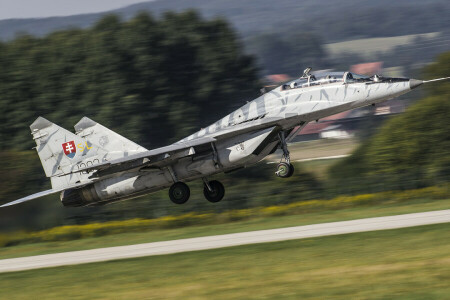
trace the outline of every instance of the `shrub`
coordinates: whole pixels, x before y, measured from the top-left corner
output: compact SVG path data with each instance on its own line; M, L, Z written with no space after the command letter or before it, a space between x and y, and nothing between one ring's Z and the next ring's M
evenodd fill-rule
M30 233L17 233L9 235L0 235L0 247L4 247L21 243L26 243L56 241L63 241L129 232L133 232L146 231L154 229L173 228L204 224L224 223L258 217L264 217L299 214L322 210L329 210L340 209L364 205L370 205L384 203L393 203L421 199L448 199L450 195L450 191L447 187L437 186L414 190L382 192L373 194L364 194L353 196L340 196L330 200L312 200L295 202L288 204L247 209L233 210L221 213L195 213L193 212L176 216L167 216L154 219L133 219L122 221L116 221L100 223L94 223L83 225L67 225Z

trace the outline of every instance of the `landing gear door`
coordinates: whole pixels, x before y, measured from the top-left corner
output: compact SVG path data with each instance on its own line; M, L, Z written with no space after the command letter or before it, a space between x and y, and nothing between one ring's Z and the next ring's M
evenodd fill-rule
M219 159L222 165L227 168L227 167L238 166L244 164L249 160L254 160L254 158L262 154L266 149L268 145L275 142L277 134L279 130L278 127L273 127L239 135L238 136L216 143ZM267 150L270 152L271 149Z

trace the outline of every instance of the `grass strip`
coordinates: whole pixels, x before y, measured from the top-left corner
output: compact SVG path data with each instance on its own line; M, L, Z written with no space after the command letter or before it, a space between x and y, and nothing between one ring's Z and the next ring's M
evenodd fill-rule
M140 232L128 232L98 236L66 241L56 241L42 242L30 244L22 244L0 248L0 259L71 251L144 243L159 241L241 232L313 224L383 216L446 209L450 208L450 199L444 200L426 200L420 199L403 202L399 202L385 203L378 205L351 207L351 208L332 210L326 210L295 215L258 217L223 223L207 225L186 226L186 227L163 229L153 229Z
M69 297L78 299L290 299L448 299L450 289L450 223L409 228L344 235L237 247L91 264L0 274L0 289L5 299L28 299L32 298L59 299Z

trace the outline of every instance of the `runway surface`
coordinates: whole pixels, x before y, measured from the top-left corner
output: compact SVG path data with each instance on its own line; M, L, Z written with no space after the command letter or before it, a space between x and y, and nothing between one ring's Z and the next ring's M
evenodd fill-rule
M305 162L319 160L326 160L331 159L344 158L350 156L347 154L342 155L326 156L310 158L296 160L292 160L290 161L301 162ZM270 161L265 164L272 164L279 163L279 161Z
M105 261L148 256L169 254L252 244L318 237L379 230L384 230L417 226L450 222L450 209L437 211L371 218L318 224L238 233L167 241L149 243L69 252L25 257L0 260L0 272L8 272L52 267Z

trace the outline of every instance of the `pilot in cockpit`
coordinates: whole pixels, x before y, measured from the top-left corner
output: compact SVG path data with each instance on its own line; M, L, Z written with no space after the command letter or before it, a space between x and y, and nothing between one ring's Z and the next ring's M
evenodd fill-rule
M315 85L316 77L313 75L308 75L308 86Z

